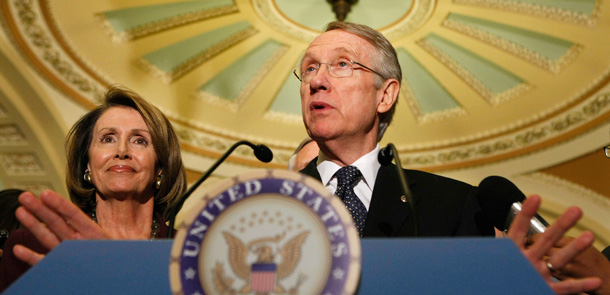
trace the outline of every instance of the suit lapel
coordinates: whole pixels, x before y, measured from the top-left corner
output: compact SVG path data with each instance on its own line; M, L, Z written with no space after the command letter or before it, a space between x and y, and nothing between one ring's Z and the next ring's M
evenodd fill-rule
M401 196L404 195L400 184L400 180L393 164L388 166L382 166L379 171L376 180L366 223L363 234L366 237L395 236L400 232L405 232L409 235L413 235L413 222L410 210L408 204L401 200ZM410 188L415 184L412 179L408 178L408 184ZM414 195L415 204L417 204L417 196Z
M303 170L300 170L299 172L307 175L317 179L319 181L321 181L321 177L317 169L317 159L319 158L315 157Z

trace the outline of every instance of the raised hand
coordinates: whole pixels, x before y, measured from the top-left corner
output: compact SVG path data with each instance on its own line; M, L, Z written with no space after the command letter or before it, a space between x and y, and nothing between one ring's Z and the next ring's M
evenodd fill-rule
M535 214L540 206L541 200L539 196L531 196L524 201L521 212L518 213L512 223L507 236L515 242L525 256L532 264L554 291L559 294L571 294L596 290L601 287L602 281L599 277L593 277L571 278L560 281L554 280L552 275L556 270L561 269L573 261L580 254L587 250L592 244L594 240L594 235L589 231L585 232L578 237L570 241L560 249L551 250L562 238L567 231L576 224L582 215L582 211L577 207L570 207L542 234L537 237L535 241L527 238L527 234L530 220Z
M16 212L16 216L20 221L40 242L44 246L51 250L64 240L75 239L108 239L108 235L79 208L53 191L47 190L42 192L39 199L29 192L25 192L19 196L19 202L23 205ZM15 256L33 266L45 256L20 245L16 245L13 249Z

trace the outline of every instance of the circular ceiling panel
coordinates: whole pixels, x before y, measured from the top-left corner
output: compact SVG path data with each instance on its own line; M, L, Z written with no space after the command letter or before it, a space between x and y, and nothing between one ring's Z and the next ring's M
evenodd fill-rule
M246 139L267 144L274 150L276 167L285 165L292 151L306 135L300 116L299 82L291 74L309 43L334 16L327 1L252 0L168 1L111 1L42 0L38 1L3 1L1 5L7 31L25 56L48 80L81 104L90 107L98 103L107 85L118 83L134 90L161 108L173 122L186 149L207 156L217 156L237 140ZM593 0L512 0L384 1L358 1L346 20L373 26L385 34L396 47L404 76L396 117L383 141L392 142L398 147L405 165L431 170L448 169L476 165L538 151L598 125L610 116L610 96L608 90L610 58L610 3ZM244 148L232 161L258 166L250 151Z

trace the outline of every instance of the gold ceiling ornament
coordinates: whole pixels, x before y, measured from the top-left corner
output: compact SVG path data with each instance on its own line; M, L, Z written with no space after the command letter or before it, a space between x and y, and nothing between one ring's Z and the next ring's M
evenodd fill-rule
M430 103L430 92L415 92L405 87L398 106L394 122L385 138L399 147L400 156L418 168L438 171L491 163L499 159L511 159L523 154L541 151L548 146L570 140L575 134L572 130L586 131L599 125L610 116L610 108L606 100L599 97L599 90L610 86L610 55L602 41L610 29L606 22L593 22L591 27L564 18L565 10L555 7L540 15L538 6L517 8L487 4L520 1L464 0L445 1L429 0L411 0L400 6L402 16L378 29L399 49L403 50L422 66L424 74L408 82L417 85L438 81L431 85L444 88L459 107ZM272 108L295 65L309 42L321 32L285 13L303 6L279 7L276 0L234 0L238 11L147 35L135 40L116 44L100 24L96 16L100 11L112 11L128 7L153 5L131 0L116 3L93 1L79 13L74 13L76 0L29 0L25 1L0 1L0 11L9 40L37 71L55 87L84 107L91 108L99 103L106 85L120 83L140 93L155 104L183 129L182 143L197 154L209 157L217 156L226 145L243 138L267 144L279 155L274 165L285 165L287 157L306 134L297 114L286 106ZM188 38L229 26L242 21L250 24L256 31L201 63L172 83L163 83L138 66L136 61L152 49L168 47ZM260 44L270 39L286 45L287 51L257 84L240 83L245 95L233 98L234 109L202 99L196 95L199 89ZM522 80L521 87L506 88L503 80L484 79L486 73L475 66L483 61ZM574 45L560 52L532 38L508 38L521 31L536 35L548 35ZM591 6L590 12L569 14L591 19L609 19L608 1L582 0ZM356 18L358 10L366 8L369 13L382 13L378 4L360 2L352 8L348 19ZM572 114L577 106L596 98L600 100L590 107L599 111L562 118L567 114ZM230 161L251 166L259 166L251 155L236 154ZM421 42L430 36L437 36L447 41L431 49ZM286 103L299 104L298 89L282 95ZM469 22L452 22L451 14L467 15ZM317 8L329 4L320 0ZM506 30L495 31L500 24ZM534 125L546 125L533 131Z
M338 21L344 21L347 15L351 10L351 6L357 3L359 1L357 0L328 0L326 1L332 5L332 9L335 14Z
M398 147L402 165L415 168L425 169L429 171L436 171L458 169L484 164L489 158L502 159L510 157L512 153L522 150L546 148L555 144L561 137L570 138L581 128L586 129L588 124L594 125L607 120L610 115L610 92L602 92L582 103L575 106L568 111L557 116L552 119L528 127L520 131L470 144L467 143L444 149L440 148L428 150L410 151L403 147Z

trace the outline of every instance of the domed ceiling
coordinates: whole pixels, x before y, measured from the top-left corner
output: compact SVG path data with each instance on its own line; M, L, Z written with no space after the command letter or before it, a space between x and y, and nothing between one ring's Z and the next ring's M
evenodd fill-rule
M0 186L39 190L51 188L66 194L62 178L65 163L62 144L67 129L80 115L100 102L108 85L123 84L155 104L170 118L179 135L191 183L234 143L244 139L269 145L275 157L269 165L258 162L247 147L239 148L216 173L217 178L229 177L254 168L268 167L284 169L294 149L306 136L300 113L299 83L292 74L309 42L319 34L327 23L336 19L328 0L196 0L192 1L142 0L12 0L0 2L0 12L3 28L0 45ZM586 213L578 230L593 229L598 235L598 247L610 245L610 176L601 147L610 144L610 1L592 0L358 0L345 20L365 24L381 31L396 47L404 78L395 118L381 144L395 143L405 167L434 171L475 184L488 174L507 175L526 192L544 195L542 214L551 221L570 204L582 206Z
M294 149L306 135L300 116L299 83L291 73L311 40L335 17L328 2L323 0L296 1L281 0L135 1L30 0L1 2L6 29L21 52L49 81L79 104L89 108L99 103L106 86L117 83L136 91L162 109L175 124L186 151L214 158L236 141L243 139L268 144L275 153L274 167L284 167ZM404 165L433 171L467 167L518 156L546 148L605 122L610 114L608 90L610 57L610 3L592 0L463 0L445 1L423 0L361 0L354 5L346 20L369 25L381 31L396 47L404 76L396 117L382 143L392 142L398 147ZM240 150L230 161L253 166L260 166L247 148Z

